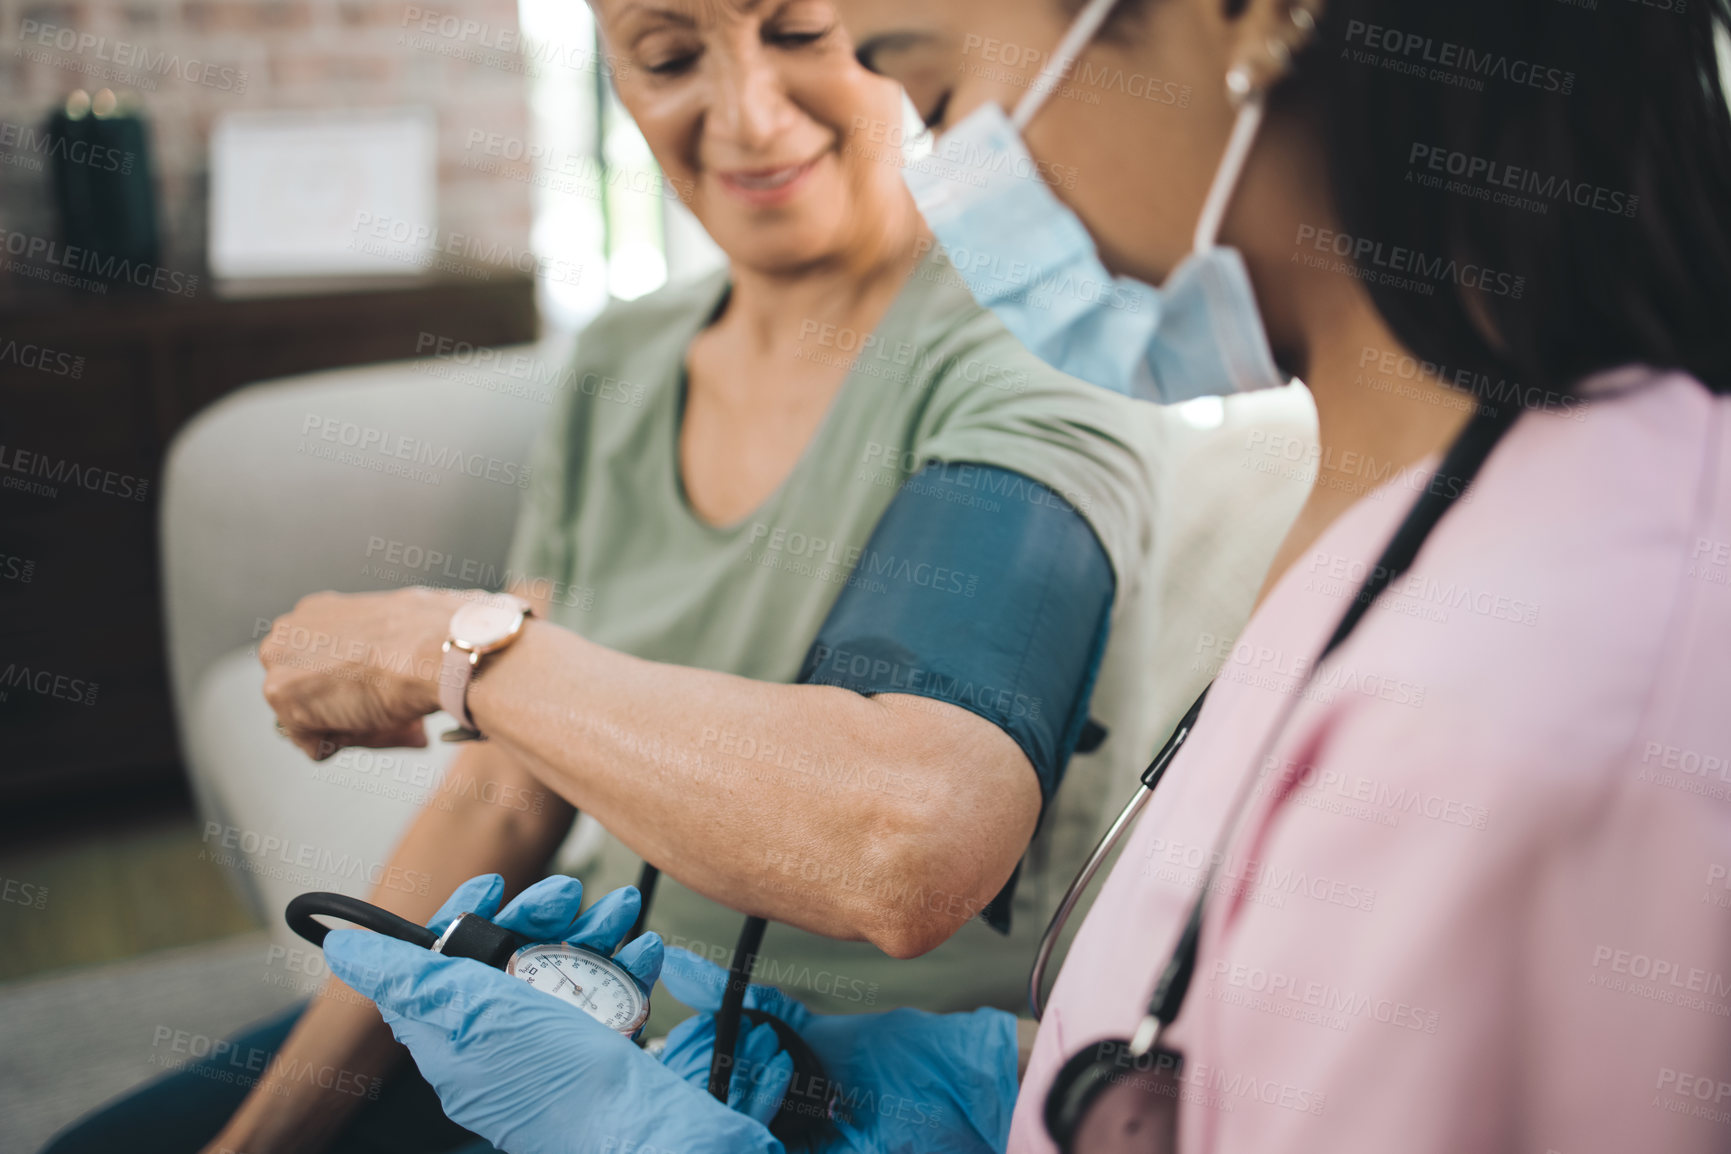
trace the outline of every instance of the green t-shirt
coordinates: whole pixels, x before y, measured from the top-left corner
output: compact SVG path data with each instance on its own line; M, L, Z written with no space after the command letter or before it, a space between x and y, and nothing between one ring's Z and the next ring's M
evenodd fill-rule
M931 460L993 464L1032 477L1065 497L1089 520L1118 580L1115 631L1137 587L1151 541L1149 478L1139 405L1057 373L1029 354L970 294L940 250L921 262L871 336L812 325L790 354L823 366L853 366L791 474L756 510L726 528L696 517L683 496L677 451L687 345L715 314L728 289L725 272L611 307L586 329L532 460L531 481L510 551L510 574L549 581L552 619L593 641L636 656L782 683L791 682L857 558L901 483ZM912 962L891 960L867 943L836 942L777 924L770 927L756 973L822 1011L850 1011L910 1004L936 1010L991 1004L1019 1008L1032 949L1058 897L1100 830L1109 777L1128 780L1121 762L1138 770L1152 738L1102 713L1115 663L1109 650L1092 711L1111 734L1100 753L1074 759L1020 872L1008 940L975 918L938 949ZM662 875L649 924L667 940L726 963L742 918ZM641 860L610 836L584 879L594 896L636 880ZM764 763L765 778L822 802L833 768L776 757ZM655 1016L658 1030L684 1014L664 997ZM812 885L790 861L788 884ZM907 901L943 899L911 892Z

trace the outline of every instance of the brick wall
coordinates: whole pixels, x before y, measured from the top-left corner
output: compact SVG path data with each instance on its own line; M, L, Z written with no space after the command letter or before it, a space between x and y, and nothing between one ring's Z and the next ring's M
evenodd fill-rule
M519 140L529 135L528 103L514 0L197 0L0 0L0 228L54 236L48 159L30 149L23 128L40 129L46 114L74 89L132 91L150 124L164 264L187 269L203 265L208 139L213 119L227 110L364 108L424 104L438 112L440 230L523 251L528 245L531 208L529 185L520 171L477 171L465 146L477 130Z

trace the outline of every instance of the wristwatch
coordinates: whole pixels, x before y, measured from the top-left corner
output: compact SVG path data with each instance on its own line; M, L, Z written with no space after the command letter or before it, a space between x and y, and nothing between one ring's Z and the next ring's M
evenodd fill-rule
M442 648L444 655L439 680L440 707L459 722L459 727L441 734L444 741L484 740L468 711L466 702L469 686L482 657L508 647L521 634L525 619L533 612L530 603L514 594L482 594L467 602L455 612L450 622L449 635Z

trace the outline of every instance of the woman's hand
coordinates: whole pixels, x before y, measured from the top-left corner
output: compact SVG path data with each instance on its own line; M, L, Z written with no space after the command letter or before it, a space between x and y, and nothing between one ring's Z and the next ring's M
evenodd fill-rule
M940 1015L906 1008L875 1014L817 1015L772 986L751 985L746 991L745 1006L773 1014L799 1033L826 1066L824 1079L795 1079L787 1088L802 1112L832 1113L837 1129L820 1154L996 1154L1005 1148L1018 1088L1017 1026L1013 1015L994 1009ZM681 1002L705 1013L680 1025L669 1037L669 1052L684 1031L687 1046L706 1054L714 1049L713 1013L720 1005L728 973L684 949L668 950L660 981ZM750 1084L766 1084L743 1051L733 1076Z
M782 1147L760 1123L723 1105L670 1071L627 1039L567 1003L481 962L444 956L369 931L336 929L325 938L325 956L334 975L376 1003L395 1035L409 1050L451 1119L512 1154L604 1154L633 1149L675 1150L685 1154L782 1154ZM463 885L428 926L437 929L468 909L536 941L566 941L608 954L630 929L641 904L636 890L628 887L606 896L580 917L581 884L569 877L553 877L527 889L495 918L503 884L497 876L482 876ZM614 958L647 990L655 983L664 952L659 938L649 933L630 944Z
M421 718L438 709L438 679L451 617L464 602L461 592L415 587L386 592L357 594L322 592L301 598L291 612L277 619L257 650L266 671L264 694L286 734L312 759L323 760L346 746L425 747L427 740Z

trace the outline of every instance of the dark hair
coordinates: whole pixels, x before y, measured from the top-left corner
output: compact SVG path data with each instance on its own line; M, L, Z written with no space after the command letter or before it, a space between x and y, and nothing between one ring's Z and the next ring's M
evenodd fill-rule
M1398 337L1422 357L1454 367L1499 364L1523 384L1563 393L1594 371L1631 363L1686 370L1717 393L1731 392L1731 120L1714 35L1731 17L1729 0L1330 0L1312 46L1298 64L1294 97L1318 100L1336 205L1346 232L1525 278L1519 297L1448 284L1429 297L1367 281L1373 300ZM1373 27L1400 31L1400 55L1373 48L1374 61L1353 54ZM1478 178L1451 189L1452 168L1477 162L1504 166L1500 185ZM1419 187L1414 155L1432 163L1440 150L1444 189ZM1533 208L1480 198L1514 191ZM1455 67L1433 70L1446 54L1453 54Z
M1731 392L1731 119L1716 41L1731 21L1731 0L1328 0L1313 39L1272 99L1316 110L1341 229L1353 244L1383 245L1457 274L1430 278L1431 294L1365 275L1372 301L1401 341L1426 360L1455 369L1505 373L1526 387L1563 394L1594 371L1635 363L1689 372L1716 393ZM1114 17L1134 21L1149 0L1126 0ZM1475 283L1486 268L1495 274L1488 290Z

